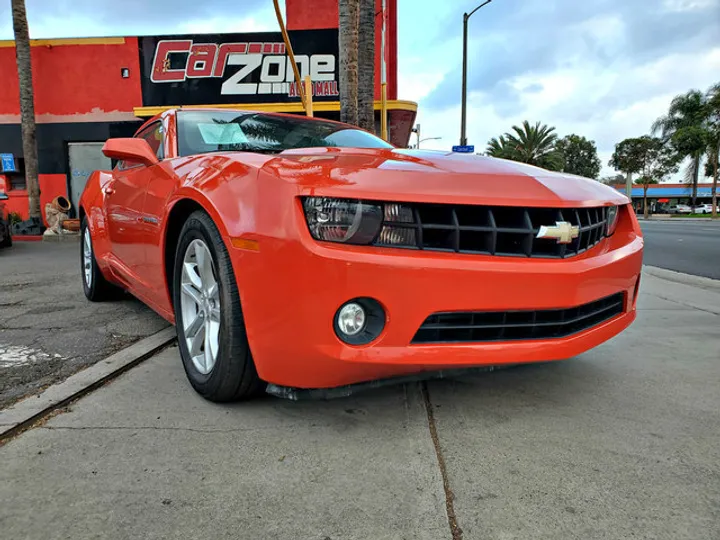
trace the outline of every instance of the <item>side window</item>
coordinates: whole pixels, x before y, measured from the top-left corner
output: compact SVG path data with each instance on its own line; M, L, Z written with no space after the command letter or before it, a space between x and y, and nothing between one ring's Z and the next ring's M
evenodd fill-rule
M143 138L147 141L151 148L155 153L159 160L164 159L164 154L163 133L162 122L158 122L148 127L137 135L137 137Z
M164 152L163 135L164 131L161 122L156 122L147 127L133 137L145 139L158 158L160 160L164 159ZM116 166L118 170L124 170L139 166L140 163L139 163L126 160L117 162Z

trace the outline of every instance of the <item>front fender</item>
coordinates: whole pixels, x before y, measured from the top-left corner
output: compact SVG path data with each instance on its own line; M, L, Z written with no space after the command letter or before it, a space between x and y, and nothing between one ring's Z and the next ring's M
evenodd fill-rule
M211 217L225 240L234 237L238 237L256 230L255 214L258 209L258 168L221 156L214 156L210 158L206 157L196 170L180 179L177 189L170 196L165 207L165 221L169 218L176 204L183 200L191 200L203 208Z

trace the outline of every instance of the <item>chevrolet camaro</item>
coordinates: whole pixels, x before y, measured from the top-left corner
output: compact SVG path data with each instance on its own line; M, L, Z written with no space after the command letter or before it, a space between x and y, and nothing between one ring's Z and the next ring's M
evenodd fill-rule
M147 121L132 138L107 139L102 152L113 160L113 169L91 174L80 201L82 280L86 297L94 302L115 297L118 290L127 290L177 327L179 353L190 384L205 398L218 402L247 398L265 389L340 389L456 368L517 364L570 358L602 343L626 329L635 318L644 239L627 197L596 181L484 156L396 148L370 133L345 124L314 118L223 109L171 109Z

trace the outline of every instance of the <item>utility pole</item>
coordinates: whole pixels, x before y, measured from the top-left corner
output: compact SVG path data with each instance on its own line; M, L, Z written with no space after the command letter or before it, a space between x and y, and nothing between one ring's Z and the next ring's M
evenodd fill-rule
M493 0L487 0L469 13L464 13L463 18L463 56L462 79L462 102L461 125L460 145L463 146L467 145L466 129L467 109L467 58L468 36L468 21L473 14L485 5L489 4Z

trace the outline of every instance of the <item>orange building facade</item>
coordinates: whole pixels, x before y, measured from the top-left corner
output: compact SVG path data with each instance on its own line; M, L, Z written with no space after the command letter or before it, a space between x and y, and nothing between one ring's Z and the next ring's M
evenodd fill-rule
M110 167L100 150L105 139L132 135L145 119L167 108L181 105L235 107L256 110L304 114L280 32L261 33L149 36L32 40L31 44L41 199L41 207L59 195L67 196L75 208L87 176L93 169ZM286 0L286 21L295 55L302 72L313 79L315 116L339 119L338 8L338 0ZM0 66L7 75L0 83L0 189L8 194L7 209L26 220L28 207L20 126L19 97L14 41L0 41ZM406 146L415 120L417 104L397 99L397 21L396 0L386 0L386 51L389 140L398 146ZM382 9L381 0L377 0L375 81L376 123L379 132Z

